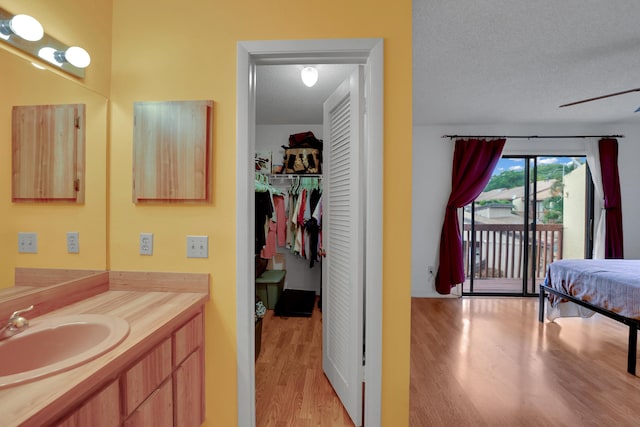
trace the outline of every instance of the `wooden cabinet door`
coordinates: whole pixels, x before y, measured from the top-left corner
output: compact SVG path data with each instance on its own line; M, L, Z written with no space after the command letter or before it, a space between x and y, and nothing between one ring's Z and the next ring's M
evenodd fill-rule
M92 397L88 399L85 403L60 422L54 425L61 427L84 427L88 426L97 427L116 427L120 425L120 401L118 380L116 380Z
M84 167L85 109L83 104L14 106L12 112L12 201L67 201L84 202Z
M172 101L168 102L136 102L134 108L133 201L208 201L210 192L211 160L212 111L213 105L212 101Z
M204 420L203 397L203 387L202 350L201 348L194 352L176 369L174 374L175 388L174 399L176 422L175 427L199 427Z
M173 338L174 348L174 360L175 366L180 365L188 355L203 344L203 315L199 313L184 325L174 332Z
M124 396L123 400L125 416L131 414L165 379L171 375L172 370L171 357L171 338L164 341L151 351L142 359L132 367L126 371L122 378L123 384Z
M173 390L171 378L161 386L146 400L139 406L123 424L124 427L173 427Z

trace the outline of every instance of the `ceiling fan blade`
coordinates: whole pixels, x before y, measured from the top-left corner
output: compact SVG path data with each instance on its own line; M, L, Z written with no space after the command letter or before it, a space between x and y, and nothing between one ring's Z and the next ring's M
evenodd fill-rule
M637 88L624 91L609 94L591 98L578 101L565 104L559 106L559 108L564 107L575 105L588 102L605 98L612 97L616 96L633 92L637 92L640 91L640 88Z

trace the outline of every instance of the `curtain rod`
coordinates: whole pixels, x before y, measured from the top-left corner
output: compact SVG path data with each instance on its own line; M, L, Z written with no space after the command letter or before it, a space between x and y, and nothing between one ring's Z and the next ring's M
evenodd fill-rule
M559 135L555 136L551 135L514 135L510 136L502 135L443 135L442 138L448 138L452 139L463 138L491 138L496 139L500 138L513 139L545 139L586 138L624 138L624 135Z

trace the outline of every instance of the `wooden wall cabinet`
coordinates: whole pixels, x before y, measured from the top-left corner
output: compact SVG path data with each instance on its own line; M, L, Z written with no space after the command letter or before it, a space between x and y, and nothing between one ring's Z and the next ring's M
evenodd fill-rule
M84 203L85 131L85 104L64 104L53 105L14 106L12 110L12 198L13 202L28 201L69 201L79 203Z
M165 102L135 102L134 107L133 164L133 203L149 201L210 202L213 106L213 101L167 101Z

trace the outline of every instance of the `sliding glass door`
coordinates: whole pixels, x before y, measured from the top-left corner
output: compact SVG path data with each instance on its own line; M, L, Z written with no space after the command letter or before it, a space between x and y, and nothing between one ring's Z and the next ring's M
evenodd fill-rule
M506 156L501 159L485 189L473 203L464 208L463 243L466 279L463 288L463 295L498 295L531 296L537 294L539 284L543 280L548 264L561 258L583 258L587 255L587 227L590 209L586 209L589 192L591 187L585 158L566 156Z

